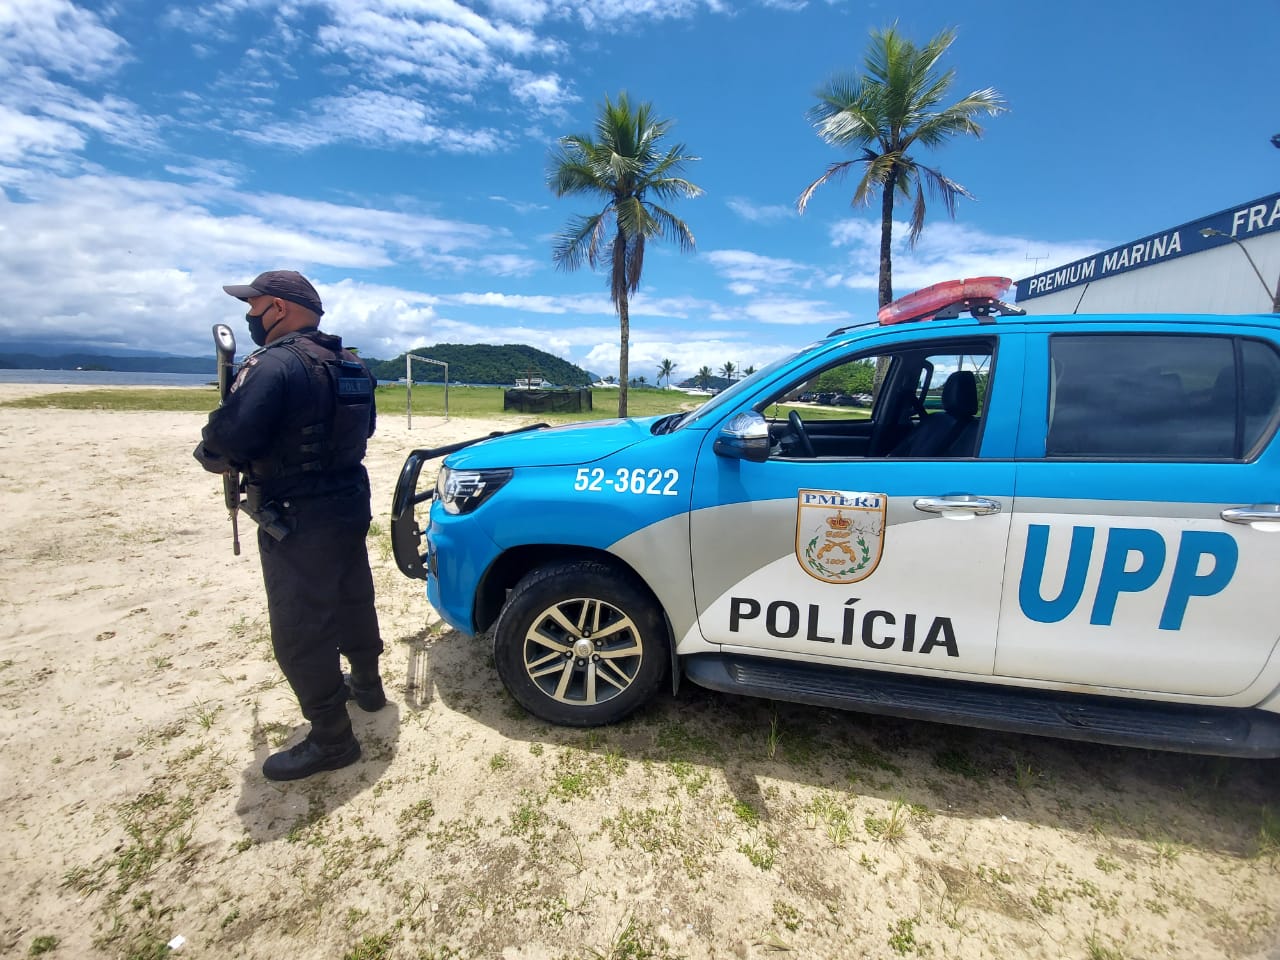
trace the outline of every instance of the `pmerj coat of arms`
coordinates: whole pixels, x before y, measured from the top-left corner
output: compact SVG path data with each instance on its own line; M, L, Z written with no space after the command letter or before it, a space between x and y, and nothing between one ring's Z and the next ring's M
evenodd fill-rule
M827 583L846 584L861 581L873 573L881 558L888 496L883 494L809 489L800 489L797 494L795 555L801 566L810 575Z

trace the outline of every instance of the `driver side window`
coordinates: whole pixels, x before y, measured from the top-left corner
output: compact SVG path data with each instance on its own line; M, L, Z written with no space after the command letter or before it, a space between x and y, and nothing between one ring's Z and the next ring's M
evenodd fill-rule
M978 456L983 415L993 366L995 343L988 337L953 341L914 343L879 354L859 354L841 360L813 373L764 406L762 411L770 422L773 459L966 458Z

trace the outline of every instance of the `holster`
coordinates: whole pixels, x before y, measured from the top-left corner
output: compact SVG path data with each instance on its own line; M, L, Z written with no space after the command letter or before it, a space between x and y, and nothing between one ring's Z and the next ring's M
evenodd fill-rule
M284 540L292 531L290 520L279 504L272 501L264 502L262 486L254 482L247 482L245 486L244 512L265 532L278 542Z

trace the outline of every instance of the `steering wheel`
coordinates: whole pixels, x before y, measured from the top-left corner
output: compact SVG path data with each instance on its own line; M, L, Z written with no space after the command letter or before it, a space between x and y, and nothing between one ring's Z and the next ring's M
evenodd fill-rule
M797 411L791 410L788 415L789 425L799 445L802 455L811 458L815 456L815 451L804 424Z

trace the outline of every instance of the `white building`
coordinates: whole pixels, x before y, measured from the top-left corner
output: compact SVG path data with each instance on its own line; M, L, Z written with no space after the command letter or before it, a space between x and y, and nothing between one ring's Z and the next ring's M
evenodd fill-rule
M1130 242L1016 282L1016 303L1030 314L1084 313L1197 312L1234 314L1280 312L1280 192Z

